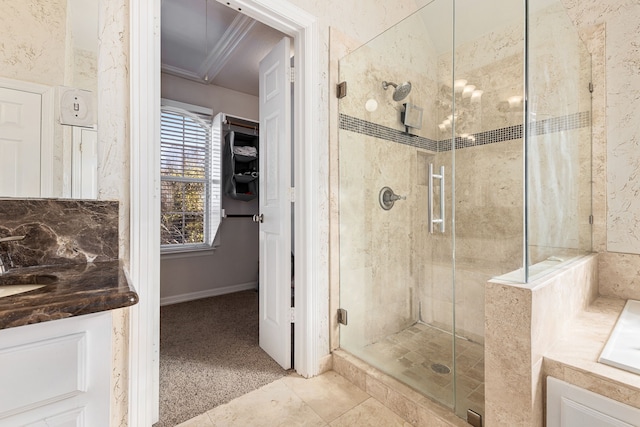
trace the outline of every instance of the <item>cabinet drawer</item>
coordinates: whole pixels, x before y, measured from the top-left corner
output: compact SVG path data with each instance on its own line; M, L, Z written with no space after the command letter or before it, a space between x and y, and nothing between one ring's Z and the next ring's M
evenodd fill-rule
M2 378L2 387L0 387L0 418L48 404L80 394L86 391L86 332L80 332L54 338L37 341L26 344L0 348L0 378Z

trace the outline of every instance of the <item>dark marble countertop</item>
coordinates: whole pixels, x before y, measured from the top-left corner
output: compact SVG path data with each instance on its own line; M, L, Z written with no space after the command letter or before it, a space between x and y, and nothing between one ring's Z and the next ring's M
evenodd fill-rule
M0 298L0 329L20 326L110 310L135 305L138 301L138 296L129 281L119 260L89 263L42 266L12 269L0 276L0 286L15 284L30 284L34 280L46 285L41 288Z

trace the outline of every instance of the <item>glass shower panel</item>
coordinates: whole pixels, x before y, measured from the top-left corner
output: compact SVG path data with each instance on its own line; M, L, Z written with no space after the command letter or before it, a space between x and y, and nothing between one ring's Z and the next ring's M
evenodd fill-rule
M452 59L452 2L445 0L436 0L339 61L340 80L347 82L348 94L340 100L339 137L340 203L340 307L348 312L347 324L340 327L340 347L426 395L450 407L454 406L452 234L451 222L452 150L440 152L442 147L451 141L452 120L444 133L438 128L440 115L451 116L452 65L443 63ZM408 88L407 82L411 82L411 90L404 99L399 99ZM429 217L429 188L433 200ZM434 220L433 235L429 230L429 220ZM441 206L441 193L446 204ZM428 175L432 164L433 176Z
M524 143L522 129L524 114L524 24L525 10L523 1L475 0L455 0L455 6L454 115L455 143L452 148L455 153L455 219L455 257L456 409L457 416L465 417L467 408L484 415L484 292L487 281L494 277L506 275L514 282L524 282L524 207L523 186Z
M591 58L561 2L544 2L544 6L529 5L528 44L528 126L527 167L528 173L528 247L529 281L539 275L552 271L564 262L591 251L591 95L590 91L591 73Z

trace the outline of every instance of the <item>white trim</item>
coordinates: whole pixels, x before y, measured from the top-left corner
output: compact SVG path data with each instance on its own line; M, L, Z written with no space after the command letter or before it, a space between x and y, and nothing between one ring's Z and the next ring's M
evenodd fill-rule
M158 420L159 336L159 267L160 263L159 232L159 146L155 142L159 133L160 87L160 0L138 0L130 3L130 61L131 103L130 107L131 149L131 276L140 296L140 302L131 309L129 426L148 427ZM320 42L315 18L284 0L233 0L228 3L235 8L242 7L242 12L293 37L298 77L296 84L300 89L295 91L295 126L294 135L296 155L296 215L295 234L297 283L295 296L299 322L295 323L296 371L307 378L319 373L321 358L328 353L328 281L326 268L318 268L327 262L327 255L320 239L320 232L326 228L326 218L319 212L322 198L327 197L326 182L321 181L320 171L327 169L319 166L320 145L327 142L327 132L317 120L317 109L323 104L320 83Z
M196 244L186 244L182 245L178 244L173 244L161 245L161 259L169 258L180 258L196 256L203 256L210 255L215 251L215 247L206 243L200 243ZM175 256L171 257L171 255L182 255L180 256Z
M169 297L161 298L160 305L162 306L185 302L205 298L222 295L248 290L257 290L258 286L258 281L246 283L211 289L204 291L195 292L182 294Z
M41 132L41 197L60 197L60 194L56 194L54 190L55 166L55 153L56 149L55 144L55 127L57 120L55 117L55 87L50 87L44 92L42 92L42 109ZM63 166L62 171L63 175L62 182L64 182L64 174L70 174L70 169ZM63 148L62 141L59 149Z
M0 87L37 94L41 95L41 159L40 172L41 176L40 183L40 197L60 197L60 194L54 194L54 188L53 186L55 174L55 125L57 121L55 117L55 87L24 81L0 77Z
M194 72L187 71L177 67L168 65L162 65L162 72L168 74L180 77L186 79L201 83L203 82L202 78Z
M213 119L213 110L209 108L187 103L181 102L166 98L161 98L161 106L173 107L176 108L193 113L207 115Z
M198 73L201 77L203 81L208 82L213 80L217 76L228 60L230 56L238 46L249 33L255 24L254 20L250 19L246 16L239 14L236 17L202 63L198 69Z
M160 212L158 208L160 197L160 148L158 143L160 127L160 8L161 0L142 0L129 2L130 32L129 64L130 68L130 160L131 164L130 249L130 276L140 298L139 303L131 307L130 317L131 329L129 345L130 357L130 369L128 426L149 427L159 419L159 360L160 262Z
M328 259L321 244L320 235L328 220L320 214L321 197L327 197L326 182L321 180L320 171L328 169L320 167L320 145L327 143L326 129L320 127L317 118L317 109L322 103L319 54L320 44L316 19L304 11L283 0L216 0L245 14L294 38L294 54L298 76L294 93L294 140L295 162L295 260L296 282L295 304L297 312L295 327L295 369L301 376L310 377L319 374L322 357L329 353L328 290L328 269L321 265L322 261Z

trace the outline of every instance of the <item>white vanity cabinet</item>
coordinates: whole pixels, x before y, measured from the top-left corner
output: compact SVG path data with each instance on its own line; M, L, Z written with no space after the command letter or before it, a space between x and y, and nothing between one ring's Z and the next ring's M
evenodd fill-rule
M547 381L547 427L640 427L640 409L629 406L592 392L548 376Z
M63 427L100 427L109 425L111 357L111 311L104 312L0 330L0 427L32 426Z

